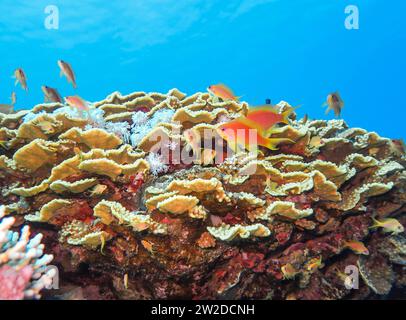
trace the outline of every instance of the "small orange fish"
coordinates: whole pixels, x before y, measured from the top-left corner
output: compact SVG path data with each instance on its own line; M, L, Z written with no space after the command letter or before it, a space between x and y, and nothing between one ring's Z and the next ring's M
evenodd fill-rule
M10 98L11 100L11 105L15 106L14 105L16 104L17 98L15 91L14 93L13 91Z
M89 111L89 106L87 102L85 100L78 96L70 96L65 98L65 102L72 108L75 108L79 110L80 111Z
M25 91L28 91L27 82L27 78L25 73L22 68L19 68L14 71L15 84L16 86L19 82L21 86Z
M344 243L344 247L351 249L354 253L364 255L369 255L369 251L367 247L361 242L359 241L347 241L345 242Z
M63 102L62 98L57 90L57 89L52 88L47 86L42 86L41 88L43 92L45 97L45 101L56 102L62 103Z
M302 120L302 123L305 124L308 122L308 114L305 114Z
M280 123L289 124L288 116L292 113L294 109L292 108L288 110L281 113L269 106L260 106L251 108L246 116L247 119L254 122L258 126L265 132L269 131L276 124Z
M281 270L283 274L283 278L286 279L293 279L299 272L292 266L293 265L289 263L281 267Z
M339 93L337 92L336 92L328 95L327 100L323 105L324 106L328 106L327 111L326 109L326 114L328 114L330 110L333 110L335 114L336 117L340 117L342 108L344 107L344 102L341 98Z
M107 186L102 184L97 184L99 185L94 186L90 192L90 196L93 197L102 195L107 189L108 188ZM75 152L76 154L76 151ZM80 155L79 156L80 158Z
M404 232L404 228L402 224L397 220L393 218L387 218L380 221L373 218L373 225L369 228L373 229L381 227L382 228L384 233L390 233L393 235L397 234L402 233Z
M223 84L218 84L216 85L212 85L208 87L208 91L212 93L219 98L220 98L225 101L229 100L238 101L240 97L236 97L232 90L230 88Z
M65 75L69 83L70 81L75 89L77 87L75 75L72 68L70 64L62 60L58 60L58 62L57 62L60 69L60 76Z
M323 265L322 260L322 256L319 256L321 257L311 259L306 265L306 269L311 272L316 270L322 267Z
M35 121L35 125L41 129L45 134L51 134L55 132L54 124L52 122L45 120L41 120L43 121Z
M239 118L230 122L224 123L219 125L217 132L223 139L227 141L229 146L234 152L238 152L241 148L245 148L247 150L253 149L257 149L257 145L265 147L271 150L278 150L277 146L282 143L286 142L291 143L295 141L285 138L269 138L263 136L261 128L257 127L255 123L249 120L243 118Z
M145 249L151 253L155 252L154 251L153 248L153 244L150 242L145 240L141 240L141 243Z

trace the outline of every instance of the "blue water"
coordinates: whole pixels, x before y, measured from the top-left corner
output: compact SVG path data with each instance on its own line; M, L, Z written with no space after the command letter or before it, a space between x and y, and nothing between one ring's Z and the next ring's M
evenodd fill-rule
M274 103L285 100L294 105L302 105L298 112L301 116L308 113L311 118L333 118L333 114L326 116L321 106L329 92L339 90L346 104L342 116L350 126L362 127L392 138L406 137L404 126L406 112L404 95L405 87L406 1L360 0L172 0L107 1L25 0L0 0L0 103L8 103L12 91L17 90L17 109L29 108L44 101L40 86L44 84L58 88L63 96L77 94L90 101L99 100L116 90L126 93L137 91L167 92L171 88L176 87L189 94L204 90L211 84L224 82L251 104L259 104L269 97ZM56 62L59 58L70 62L76 72L78 89L74 90L60 74ZM344 10L347 5L356 5L359 10L359 30L347 30L344 25L346 17ZM59 7L59 30L47 30L44 25L46 5ZM28 75L29 94L15 87L11 75L16 67L22 67Z

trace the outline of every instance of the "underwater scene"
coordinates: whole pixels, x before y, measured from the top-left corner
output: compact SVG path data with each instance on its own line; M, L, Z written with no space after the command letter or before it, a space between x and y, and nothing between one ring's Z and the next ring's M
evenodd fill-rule
M406 2L374 0L135 0L108 1L94 0L4 0L0 1L0 155L0 300L402 300L406 299L406 185L405 106Z

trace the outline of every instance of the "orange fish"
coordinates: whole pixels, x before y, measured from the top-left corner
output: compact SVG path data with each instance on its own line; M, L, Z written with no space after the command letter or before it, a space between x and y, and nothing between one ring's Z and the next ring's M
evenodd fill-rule
M16 85L19 83L24 90L28 91L27 82L27 78L25 74L25 73L22 68L19 68L14 71L15 84Z
M85 100L78 96L70 96L65 98L65 102L72 108L75 108L79 110L80 111L89 111L89 106L87 102Z
M14 105L16 104L17 98L15 91L14 93L13 91L10 98L11 100L11 105L15 106Z
M281 270L283 274L283 278L286 279L293 279L299 272L292 266L293 265L289 263L281 267Z
M363 243L359 241L355 241L355 240L353 241L348 241L344 242L344 247L351 249L354 253L359 254L365 255L369 255L369 251Z
M289 124L289 120L288 118L294 109L292 107L288 110L281 113L269 106L261 106L255 107L249 110L246 118L256 123L256 125L260 127L265 133L272 128L275 124L282 123Z
M305 124L307 123L308 119L308 114L305 114L302 120L302 123Z
M75 89L77 87L75 75L72 68L70 64L62 60L58 60L58 65L61 71L60 72L60 76L65 75L69 83L70 81Z
M57 90L57 89L52 88L47 86L42 86L41 88L43 92L45 97L45 101L56 102L63 103L62 98Z
M294 141L290 139L284 138L269 138L262 135L262 129L258 127L255 123L247 119L243 118L239 118L230 122L224 123L219 125L217 131L222 138L227 141L229 146L234 152L238 152L241 146L247 150L253 149L257 149L257 145L265 147L271 150L278 150L277 146L281 143L287 142L294 143Z
M328 95L327 100L323 105L324 106L328 106L327 111L326 109L326 114L328 114L330 110L333 110L335 114L336 117L340 117L342 108L344 107L344 102L341 98L339 93L337 92L336 92Z
M141 240L141 243L145 249L151 253L155 252L154 251L153 248L153 244L150 242L145 240Z
M387 218L380 220L382 221L377 220L374 218L372 218L374 224L370 227L371 229L382 228L384 233L390 233L393 235L397 234L402 233L404 232L404 228L402 224L397 220L393 218Z
M220 98L225 101L227 100L231 100L238 101L240 97L236 97L232 90L225 85L223 84L218 84L216 85L212 85L208 87L208 91L212 93L216 96Z
M308 271L312 272L318 269L323 267L322 258L322 256L319 256L321 257L311 259L306 265L307 272Z

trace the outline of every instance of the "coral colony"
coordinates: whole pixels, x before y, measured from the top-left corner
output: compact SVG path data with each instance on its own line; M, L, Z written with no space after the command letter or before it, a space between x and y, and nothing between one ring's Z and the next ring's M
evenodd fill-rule
M54 269L47 270L47 264L53 260L53 255L43 255L44 247L41 243L42 235L40 234L30 240L30 234L29 227L25 225L20 234L9 230L15 222L15 218L10 217L0 220L0 300L40 298L39 293L42 289L51 285L56 273ZM4 205L0 209L0 219L4 217L5 211Z
M317 120L297 119L292 107L284 101L273 107L281 114L290 115L272 131L271 139L260 136L264 143L234 143L220 128L250 113L251 107L244 102L216 97L209 93L198 93L188 96L174 88L166 94L137 92L124 96L117 92L81 111L59 103L40 104L31 109L9 114L0 114L0 201L1 206L0 239L0 298L15 299L49 297L60 299L222 299L362 299L387 295L405 286L406 242L404 233L406 196L405 154L398 143L360 128L349 128L343 120ZM50 262L59 269L60 290L42 290L50 285L55 273L45 268ZM28 225L37 235L30 239Z

